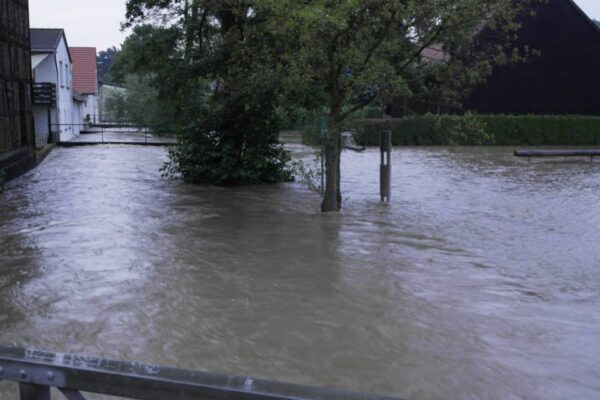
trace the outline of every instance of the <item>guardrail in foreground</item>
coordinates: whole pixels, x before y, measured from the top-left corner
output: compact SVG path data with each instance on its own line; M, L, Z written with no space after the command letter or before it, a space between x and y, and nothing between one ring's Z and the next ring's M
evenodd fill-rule
M70 354L64 354L0 346L0 379L19 383L20 400L50 400L50 388L55 387L69 400L86 400L80 392L85 392L143 400L325 400L396 400L394 398L275 382L245 377L238 377L131 362L116 361Z

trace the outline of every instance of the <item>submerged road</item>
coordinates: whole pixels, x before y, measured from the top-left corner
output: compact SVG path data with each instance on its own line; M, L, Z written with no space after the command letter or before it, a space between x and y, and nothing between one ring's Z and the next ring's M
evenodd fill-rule
M440 148L398 148L393 155L393 197L390 206L378 203L378 151L343 154L345 211L337 216L318 213L319 197L297 184L234 188L194 186L162 179L158 170L166 157L166 149L125 146L57 148L38 169L8 184L7 192L0 194L0 343L139 361L419 399L600 399L600 200L600 164L585 162L531 162L514 158L510 148L459 149L456 154ZM1 383L0 399L14 399L7 383Z

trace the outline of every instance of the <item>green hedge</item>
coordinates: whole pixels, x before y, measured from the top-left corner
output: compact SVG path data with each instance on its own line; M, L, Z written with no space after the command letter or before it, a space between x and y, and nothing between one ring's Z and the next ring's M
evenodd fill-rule
M408 117L397 119L366 119L354 121L356 140L365 145L378 145L378 132L383 129L392 130L393 144L397 146L441 145L480 145L484 144L507 145L600 145L600 117L578 116L542 116L526 115L522 116L502 115L484 115L468 114L464 116L441 115L429 115Z

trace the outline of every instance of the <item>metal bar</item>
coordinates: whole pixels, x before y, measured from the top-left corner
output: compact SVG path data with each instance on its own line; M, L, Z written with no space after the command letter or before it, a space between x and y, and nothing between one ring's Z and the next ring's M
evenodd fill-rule
M128 141L85 141L62 141L57 144L61 147L80 147L100 145L125 145L138 146L159 147L163 147L174 146L178 143L174 142L154 142Z
M50 387L46 386L35 385L24 383L19 383L20 400L50 400Z
M516 150L514 154L516 158L517 157L525 157L529 158L534 157L579 157L577 156L589 157L600 156L600 149L596 150L592 149L590 150Z
M257 379L216 374L198 371L185 370L131 362L125 362L67 354L59 354L27 349L0 347L0 367L3 372L0 379L19 382L31 385L43 385L67 389L67 392L78 391L145 400L291 400L393 400L392 398L328 389L303 386Z
M84 396L79 393L78 391L74 390L61 388L60 391L67 399L68 400L86 400Z

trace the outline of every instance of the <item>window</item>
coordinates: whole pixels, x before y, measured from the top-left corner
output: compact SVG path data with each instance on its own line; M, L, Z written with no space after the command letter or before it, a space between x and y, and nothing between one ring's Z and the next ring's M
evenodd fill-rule
M71 88L70 87L70 82L69 65L67 64L65 64L66 83L67 89Z
M64 87L63 67L63 63L61 60L59 63L59 82L61 87Z

